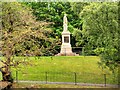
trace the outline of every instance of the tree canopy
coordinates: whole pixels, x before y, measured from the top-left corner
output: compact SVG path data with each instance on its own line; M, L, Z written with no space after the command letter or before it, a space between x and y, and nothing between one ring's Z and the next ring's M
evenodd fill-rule
M51 30L44 26L47 26L51 23L47 22L42 22L36 21L34 16L32 14L30 9L23 4L17 3L3 3L2 21L2 23L3 29L2 27L3 35L3 43L5 40L7 44L9 42L14 45L14 49L16 50L13 50L15 54L20 54L24 55L27 51L27 54L38 55L44 55L45 53L46 47L48 48L46 49L51 49L52 44L57 44L57 40L51 37L53 35ZM45 50L40 50L43 49ZM18 34L19 32L19 36ZM5 45L7 45L6 43ZM32 54L33 53L35 54Z
M42 22L36 21L35 17L32 15L31 11L32 10L24 5L24 4L16 2L6 2L2 3L2 31L1 29L2 37L0 42L2 54L5 58L6 59L1 61L6 65L1 68L5 68L5 71L0 68L0 69L2 72L3 73L3 79L6 81L11 81L10 68L11 66L15 66L19 64L22 60L17 61L14 61L14 56L18 55L21 56L31 56L46 55L53 55L56 51L55 52L55 48L59 43L59 39L55 39L51 37L49 37L53 35L51 30L48 28L46 27L51 23L47 22ZM5 76L4 73L5 73L7 74Z
M84 8L80 14L83 20L83 28L81 32L82 32L82 38L84 42L86 54L88 54L88 55L92 53L96 54L101 56L101 61L112 70L118 65L118 61L120 61L120 57L119 53L120 47L119 42L120 38L119 37L120 35L118 25L118 3L110 3L104 2L106 3L92 3Z

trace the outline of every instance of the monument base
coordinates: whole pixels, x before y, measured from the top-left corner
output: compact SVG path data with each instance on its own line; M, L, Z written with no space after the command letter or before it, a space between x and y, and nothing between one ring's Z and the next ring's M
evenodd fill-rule
M73 53L68 53L66 54L60 53L59 53L54 56L79 56L79 54Z
M63 43L61 47L61 49L60 53L59 53L56 55L54 56L79 56L79 54L73 53L72 50L71 45L68 43Z

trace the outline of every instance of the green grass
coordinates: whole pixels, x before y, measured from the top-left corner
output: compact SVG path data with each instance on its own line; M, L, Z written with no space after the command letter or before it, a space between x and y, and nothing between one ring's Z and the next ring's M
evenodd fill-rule
M18 73L18 79L21 80L32 80L45 81L46 79L46 73L44 72L47 72L47 81L56 82L74 82L75 74L74 72L76 72L77 77L77 82L84 83L104 83L104 77L103 73L106 73L107 75L107 83L112 84L117 84L117 78L115 81L113 75L111 73L108 69L104 70L104 72L99 68L98 64L97 64L100 59L96 56L63 56L58 56L54 57L41 57L37 58L33 57L27 57L29 58L25 60L30 62L31 63L27 65L23 63L22 65L21 63ZM17 57L14 59L19 60L23 60L24 57ZM13 75L15 78L15 68L13 71Z

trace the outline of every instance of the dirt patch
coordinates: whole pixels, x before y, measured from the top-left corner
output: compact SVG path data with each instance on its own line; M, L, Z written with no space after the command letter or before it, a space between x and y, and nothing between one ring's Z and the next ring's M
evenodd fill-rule
M6 89L11 87L12 85L10 82L0 81L0 89L5 89L6 87Z

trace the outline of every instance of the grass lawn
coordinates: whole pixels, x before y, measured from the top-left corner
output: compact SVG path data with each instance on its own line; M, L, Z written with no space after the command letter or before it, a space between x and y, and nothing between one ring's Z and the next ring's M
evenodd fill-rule
M37 58L33 57L27 57L29 58L25 60L28 61L29 61L30 64L26 64L24 63L19 66L20 68L16 71L18 71L18 80L30 80L47 81L45 80L52 82L75 82L75 78L77 79L76 80L76 82L83 83L97 83L101 84L104 83L104 74L102 73L106 73L106 79L108 84L117 84L117 77L115 80L114 78L110 71L107 69L106 68L103 72L99 67L98 64L97 64L99 60L99 57L95 56L56 56L54 57L41 57ZM23 57L15 57L16 60L22 60L25 58ZM15 78L15 69L13 69L13 75ZM75 77L75 74L76 74L76 77Z

